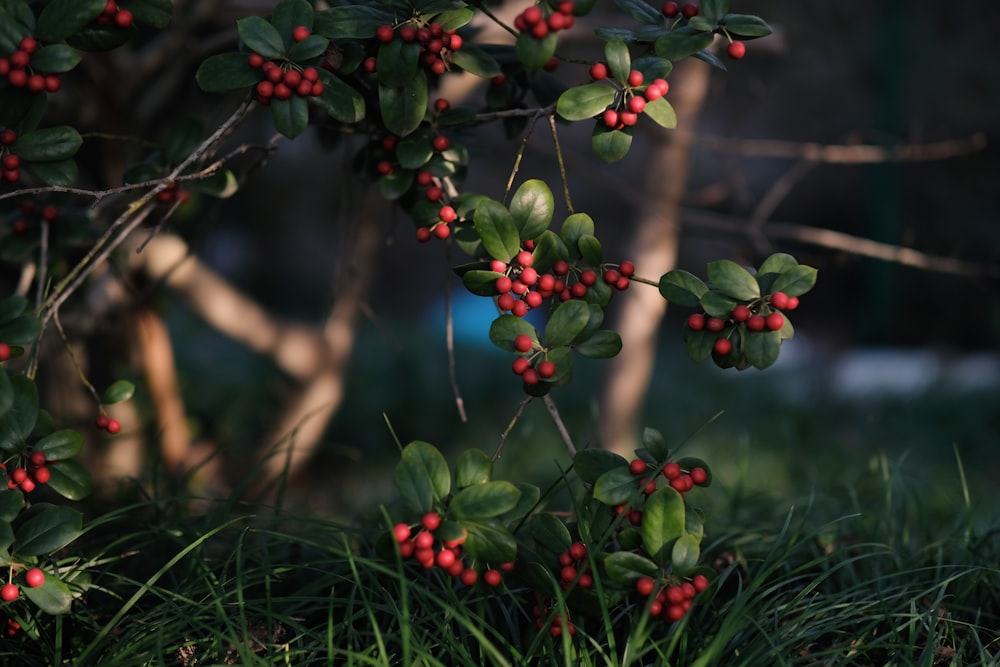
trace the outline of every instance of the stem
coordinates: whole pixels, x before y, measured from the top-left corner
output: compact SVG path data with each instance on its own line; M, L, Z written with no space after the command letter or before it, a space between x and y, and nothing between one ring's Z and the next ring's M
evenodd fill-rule
M509 195L520 166L526 148L534 129L535 124L542 115L544 110L540 109L535 111L526 133L517 152L514 164L504 191L504 205L509 205Z
M569 213L574 213L574 209L571 200L568 181L564 159L560 146L554 114L550 114L548 118L555 149L561 179L563 186L563 193Z
M556 406L549 395L547 394L543 397L543 401L561 436L571 457L576 455L576 450L571 437L560 415Z
M467 415L464 408L464 403L457 379L456 362L454 344L454 330L451 297L451 291L450 270L445 273L444 296L444 303L446 323L446 345L448 356L449 379L460 418L463 423L467 423ZM446 248L448 266L451 266L451 242L450 238Z
M533 397L529 396L522 400L514 414L508 425L501 435L497 448L491 458L495 463L501 456L506 441L517 422L523 413L525 408L531 401Z

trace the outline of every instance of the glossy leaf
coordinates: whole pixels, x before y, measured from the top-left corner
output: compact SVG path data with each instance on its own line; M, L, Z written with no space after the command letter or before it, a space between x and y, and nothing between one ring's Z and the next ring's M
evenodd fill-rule
M432 510L435 504L441 502L449 494L451 483L450 472L443 456L433 445L422 441L415 441L408 444L402 451L402 455L394 470L394 481L404 502L413 512L422 514Z
M662 20L662 15L659 10L655 8L643 0L615 0L615 4L621 9L638 22L646 24L659 24Z
M577 242L577 246L584 261L593 266L597 266L602 262L603 256L602 247L599 241L595 236L589 235L582 235ZM596 284L590 287L589 291L599 289L603 282L599 280Z
M324 69L319 69L319 79L324 83L324 91L319 97L309 97L309 102L320 107L333 118L341 123L352 124L359 122L365 117L365 101L361 94L354 88L345 83L341 79Z
M757 271L756 278L762 294L769 294L774 291L770 288L779 275L799 265L794 257L786 253L774 253L764 260Z
M597 157L607 163L613 163L622 160L628 153L632 143L632 132L631 128L619 130L608 128L603 121L597 120L591 138L592 150Z
M581 480L590 485L595 484L599 477L609 471L616 469L628 469L628 461L623 457L613 452L603 449L593 448L578 451L573 458L573 470Z
M685 524L685 508L683 499L679 493L671 487L665 485L646 498L641 528L644 547L654 560L662 564L666 564L670 556L665 547L684 534Z
M770 26L762 19L754 15L736 14L727 14L719 20L719 25L723 27L732 35L747 38L757 38L767 36L773 32Z
M671 551L670 559L674 572L679 575L683 576L695 568L700 557L700 540L695 536L688 534L684 534L679 537L673 545Z
M410 83L416 75L419 67L420 45L416 42L406 42L400 39L396 39L379 47L377 59L377 74L379 83L389 87L403 87Z
M30 66L36 71L48 73L61 73L70 71L81 61L81 55L77 50L66 44L48 44L39 48L31 57Z
M27 310L30 303L26 297L18 294L15 294L0 300L0 325L21 315Z
M493 297L497 295L495 284L501 274L490 270L474 270L465 271L462 275L462 281L466 288L472 293L481 296Z
M521 483L515 483L515 485L521 493L517 503L513 508L499 517L500 520L507 523L521 519L536 507L541 497L541 490L536 486L531 484Z
M569 548L572 542L572 538L564 522L550 513L543 512L531 516L525 524L525 529L528 535L539 545L556 554L564 552Z
M172 17L173 5L172 0L121 0L117 3L121 9L127 9L132 12L136 22L153 28L162 29L169 25Z
M556 34L551 32L541 40L534 38L530 33L520 33L515 44L516 57L527 70L538 70L543 68L555 54L558 41Z
M379 179L379 192L382 198L391 201L395 201L405 195L412 187L415 177L413 171L401 170L397 170Z
M768 331L754 332L746 332L743 339L744 345L744 353L748 362L753 366L759 369L767 368L775 362L779 356L781 339L779 331Z
M535 238L535 247L532 252L533 260L533 266L540 272L547 271L556 261L561 260L565 261L569 259L569 252L562 240L556 233L548 228Z
M470 449L464 451L457 460L455 468L455 487L462 488L482 484L490 481L493 469L493 462L487 454L477 449Z
M0 448L7 448L22 445L32 432L39 414L37 386L31 380L21 375L9 377L14 393L13 405L0 417Z
M313 27L314 32L331 39L341 40L360 39L366 39L374 37L379 25L394 23L394 16L391 10L375 5L359 5L350 5L334 6L315 13Z
M742 266L730 260L718 260L708 263L708 277L713 286L727 296L737 300L747 301L760 298L760 288L754 276Z
M308 125L308 103L305 98L294 95L290 98L285 100L275 99L271 101L270 108L272 120L277 131L289 139L293 139L302 133Z
M288 55L289 59L299 63L317 58L326 52L330 43L327 38L314 34L301 41L291 45L288 51Z
M620 82L627 82L631 68L631 57L627 46L625 42L620 40L613 40L606 43L605 48L605 60L611 76Z
M21 491L4 488L0 493L0 522L8 523L14 520L20 513L25 505L25 500L24 495ZM8 545L0 545L0 550L3 550ZM11 542L14 536L11 532Z
M517 542L513 535L497 518L478 521L468 520L460 522L468 531L468 536L463 546L466 553L473 558L483 562L496 564L510 562L516 558L517 550Z
M574 213L567 217L563 223L560 232L560 237L567 248L572 249L575 253L578 252L578 245L579 239L585 235L594 235L595 231L595 227L593 219L588 215L584 213Z
M574 349L583 356L590 358L610 358L616 356L621 351L622 345L622 341L621 337L617 332L609 330L603 330L597 332L586 340L576 345Z
M78 167L74 159L69 158L67 159L43 162L36 162L28 164L30 171L39 179L52 186L66 187L71 186L77 181L79 172Z
M771 286L771 292L783 292L789 296L799 296L811 290L815 284L818 272L815 268L803 265L798 265L780 274Z
M11 345L27 346L33 343L41 334L41 321L31 313L25 313L0 325L0 340Z
M292 48L295 43L292 38L292 31L299 26L304 26L310 30L313 28L314 12L312 5L305 0L281 0L274 9L270 17L270 23L282 37L287 48Z
M554 347L568 345L586 326L590 317L589 308L586 303L578 300L570 300L561 303L552 313L545 327L545 341L547 346Z
M489 335L490 339L497 347L510 352L515 352L513 342L516 336L523 334L529 335L534 341L538 340L537 333L533 325L525 319L509 314L504 314L495 319L491 325Z
M524 182L517 190L513 196L509 208L510 212L521 239L534 239L549 227L554 213L554 200L553 195L547 184L543 180L532 179Z
M482 49L472 44L464 44L459 52L451 52L452 64L471 74L488 79L501 73L501 68L495 59Z
M197 82L201 89L207 92L221 92L249 88L263 79L259 70L253 68L248 64L246 54L240 53L225 53L212 56L203 61L196 72L195 77Z
M626 465L625 467L615 468L601 475L594 484L594 498L605 504L615 506L626 502L635 497L637 492L637 480Z
M667 129L674 129L677 125L677 117L676 112L672 106L666 99L661 97L651 102L647 103L644 109L644 113L657 124Z
M52 573L46 573L43 585L35 587L24 586L20 587L26 598L44 612L53 615L70 613L74 597L69 587Z
M6 371L0 368L0 417L9 410L14 403L15 394L10 377Z
M35 35L40 41L47 43L60 42L70 37L95 20L102 12L106 4L106 0L52 0L42 10L38 17Z
M559 115L566 120L577 121L592 118L604 112L615 100L617 93L615 89L607 85L596 83L588 83L568 89L560 95L557 101L556 110Z
M701 0L698 5L699 9L699 15L703 16L708 21L712 23L718 22L721 17L729 11L730 0Z
M414 76L403 86L395 87L383 85L379 85L379 96L380 108L386 129L399 136L407 136L417 128L423 120L427 107L428 100L427 79L422 70L418 70Z
M237 27L239 36L244 45L251 51L259 54L267 59L275 59L280 58L284 55L285 47L283 39L277 29L265 19L257 16L250 16L237 20Z
M508 262L520 251L520 236L512 215L507 208L495 200L487 199L477 207L473 219L475 228L481 239L484 249L493 258Z
M20 557L45 555L62 548L77 538L82 533L82 516L80 512L69 507L46 504L36 504L23 514L24 521L15 527L15 540L12 550Z
M707 462L700 458L687 456L677 459L676 463L680 466L682 470L689 472L696 467L700 467L706 472L707 476L706 481L699 486L703 487L707 487L711 485L712 479L712 472L710 467Z
M51 477L47 485L53 490L69 500L81 500L90 494L92 486L91 474L77 460L67 459L54 462L48 465Z
M702 309L709 315L723 319L729 319L732 309L737 305L738 301L727 296L716 290L711 290L702 295L700 302Z
M617 583L623 586L632 588L637 580L643 577L658 577L660 570L656 563L638 554L627 551L617 551L608 555L604 562L608 576Z
M683 27L657 39L654 44L655 53L659 56L672 61L681 60L709 47L713 40L713 34L709 32L704 32L685 27Z
M16 150L23 160L34 162L42 162L63 160L73 156L81 146L83 141L77 130L68 126L58 126L49 128L34 130L18 137L16 144Z
M655 461L659 462L665 460L669 454L669 450L667 442L662 433L658 430L648 427L643 430L641 441L644 448L648 451Z
M490 519L501 515L515 507L520 496L520 490L508 481L488 481L483 483L467 487L458 492L451 500L449 504L449 512L461 521Z
M72 429L63 429L50 434L34 444L33 449L44 453L48 462L72 458L78 454L82 449L84 442L83 436L78 432Z
M698 307L702 296L708 291L708 287L701 279L687 271L679 269L675 269L663 275L659 282L659 290L661 294L668 302L687 307Z

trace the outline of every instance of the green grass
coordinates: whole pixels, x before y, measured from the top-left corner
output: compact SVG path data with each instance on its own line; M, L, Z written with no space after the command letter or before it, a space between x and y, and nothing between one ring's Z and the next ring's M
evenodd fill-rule
M386 520L373 519L362 529L280 510L239 516L226 501L200 516L186 514L186 499L154 499L109 513L92 522L74 552L86 551L88 560L64 565L89 566L76 579L91 586L69 616L40 619L23 634L0 642L0 663L24 665L441 665L919 665L996 665L1000 656L1000 532L973 524L968 503L955 508L951 524L930 521L906 475L885 459L877 475L858 469L845 494L816 494L779 503L744 483L715 484L700 497L709 518L702 561L716 570L716 579L681 623L670 626L629 602L572 611L577 634L558 637L534 629L532 592L521 586L499 594L455 584L449 577L376 554L372 531Z

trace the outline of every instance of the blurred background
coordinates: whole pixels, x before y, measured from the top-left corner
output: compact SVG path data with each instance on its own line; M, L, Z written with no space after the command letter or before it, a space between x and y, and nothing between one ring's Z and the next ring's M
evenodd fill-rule
M980 517L990 517L1000 472L1000 202L996 195L1000 125L1000 59L991 56L999 18L976 4L887 1L871 3L732 1L732 12L760 14L776 29L723 72L693 61L683 75L705 85L685 133L685 174L661 171L657 157L677 140L641 122L630 155L617 165L603 165L589 152L587 123L559 127L574 208L592 215L609 261L628 259L653 200L679 181L684 187L669 203L677 214L675 266L703 276L706 262L726 257L750 265L779 250L819 269L819 281L793 316L797 332L768 371L725 371L686 359L679 334L686 310L670 308L655 332L650 379L633 382L640 394L638 426L657 429L683 453L704 456L715 469L721 494L752 493L774 496L779 516L792 498L818 493L844 497L863 491L866 480L891 474L948 519L963 508L957 452L961 455ZM338 403L321 424L309 465L290 480L289 494L310 511L348 514L362 503L390 498L397 443L421 438L451 453L474 446L492 454L524 396L504 354L485 337L494 312L488 300L467 295L449 267L464 259L439 243L417 244L409 219L367 192L351 162L363 142L325 130L280 143L237 195L219 204L196 196L162 230L184 241L202 265L277 320L328 331L337 304L355 304L341 323L351 332ZM123 300L105 311L84 303L77 330L96 386L125 376L139 385L123 437L111 442L91 430L94 462L150 483L163 426L136 353L121 354L133 306L152 313L165 325L176 372L192 487L203 494L223 492L258 469L262 451L292 430L277 427L306 383L274 357L212 327L186 291L132 278ZM160 138L179 113L194 113L212 128L235 109L239 98L200 93L191 76L202 58L235 48L234 20L249 13L266 13L273 2L193 3L177 1L173 43L151 34L134 51L89 59L55 114L82 114L93 131ZM529 404L511 432L496 474L545 485L570 459L541 402ZM582 361L573 384L552 394L577 448L600 445L609 369L606 362ZM463 190L502 199L518 145L492 125L455 134L474 156ZM564 213L551 137L544 121L532 133L514 185L528 178L547 178L556 192L557 223ZM96 140L84 147L91 187L104 187L144 152L139 147ZM603 49L588 28L614 18L611 3L600 3L566 40L573 57L596 61ZM949 261L929 270L858 254L864 238ZM872 147L876 159L839 162L801 160L804 146ZM263 146L274 133L265 114L255 113L232 140ZM468 419L461 421L448 371L445 301L454 319L455 379ZM482 107L484 84L459 82L442 90L453 103ZM64 395L59 400L70 419L91 422L95 408ZM563 63L554 75L582 84L587 66ZM128 60L157 50L160 60L137 72ZM42 379L65 389L66 370L43 369ZM669 96L688 94L679 69ZM638 274L657 281L662 272L636 264ZM831 246L815 229L842 232ZM116 259L121 276L132 260ZM515 14L522 4L494 7Z

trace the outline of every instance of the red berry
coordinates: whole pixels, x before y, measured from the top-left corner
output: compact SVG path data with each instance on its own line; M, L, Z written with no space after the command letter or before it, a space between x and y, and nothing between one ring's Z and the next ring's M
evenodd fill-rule
M641 577L636 582L636 589L639 594L643 596L647 596L651 595L655 587L654 581L649 577Z
M262 67L265 61L264 57L257 53L250 53L247 59L248 64L253 68L258 69Z
M475 569L471 568L465 568L461 573L459 577L461 582L467 586L471 586L477 582L478 578L478 573Z
M746 53L746 46L744 42L740 41L732 41L727 48L727 54L731 59L738 60L743 58Z
M566 16L560 13L554 13L549 15L546 21L547 27L554 32L560 31L566 28Z
M45 91L45 78L40 74L34 74L29 76L27 80L26 86L30 93L39 93Z
M433 226L432 232L436 237L440 239L444 239L450 236L451 231L449 226L444 223Z
M423 531L417 535L414 541L417 549L429 550L433 546L434 538L430 532Z
M411 42L415 40L416 36L416 28L413 26L408 24L402 26L399 30L399 35L401 40L405 42Z
M439 567L446 569L450 568L457 560L454 552L449 549L443 549L437 553L436 562Z
M531 367L531 363L528 359L523 357L519 357L513 362L512 367L513 372L518 375L522 375Z
M697 15L698 15L699 11L697 5L691 3L687 3L682 7L681 11L684 17L690 19Z
M741 322L748 320L751 315L749 308L745 304L740 304L732 309L731 316L734 321Z
M32 588L36 588L44 584L45 578L44 572L38 568L31 568L25 574L25 581L28 586Z
M526 250L521 250L523 251L519 251L515 258L516 263L523 267L530 267L533 263L533 257L532 253Z
M635 70L631 70L628 75L628 80L627 78L628 85L634 87L641 86L644 80L644 77L641 71Z
M523 373L522 378L525 385L533 386L538 384L540 380L538 373L535 369L528 369Z
M432 234L431 230L427 227L419 227L416 231L416 237L419 242L424 243L430 240Z
M784 317L779 313L775 312L768 315L765 321L767 329L774 331L780 330L784 325Z
M708 587L709 583L708 579L703 575L699 574L692 577L692 584L697 592L700 592L704 590Z
M544 360L538 364L537 371L541 379L550 379L555 375L556 369L555 363L549 360Z
M133 22L133 14L128 10L119 10L114 17L115 24L121 28L127 28L131 26Z
M393 528L393 533L394 537L398 543L402 543L408 540L411 533L411 529L409 525L405 523L398 523Z
M784 310L794 310L798 307L799 303L799 298L796 296L792 296L788 298L787 304Z
M591 286L595 284L597 279L597 273L589 269L584 271L580 275L580 283L586 286Z
M725 338L721 338L716 340L713 346L713 351L718 354L724 356L729 354L732 350L732 342Z
M626 260L620 264L619 269L622 276L629 277L633 276L635 271L635 267L633 262Z
M305 26L300 25L294 28L292 32L292 37L295 42L300 42L304 40L309 37L311 33L310 29Z
M111 434L116 434L120 431L121 427L120 422L116 419L109 419L106 427L106 431Z
M620 272L614 269L610 269L605 272L603 278L605 282L611 285L616 285L622 277Z
M643 96L637 95L633 95L628 101L627 105L630 111L637 114L643 112L646 104L646 100Z
M11 473L10 477L16 484L20 484L28 479L28 472L23 468L15 468Z
M569 271L569 266L567 262L563 260L557 260L553 265L553 272L557 275L566 275Z
M34 466L41 466L45 464L47 460L47 456L44 452L39 450L35 450L30 455L29 459Z
M616 128L619 123L619 114L617 110L608 108L602 113L602 119L605 125L610 128Z
M576 568L571 565L568 565L563 567L560 571L560 576L561 580L568 583L574 580L577 576L578 572Z
M676 16L680 11L679 5L675 2L669 1L671 2L665 2L662 8L662 13L668 18L672 18Z
M30 55L22 49L18 49L10 57L10 64L15 69L24 69L28 64L30 60Z
M536 25L544 18L541 9L537 6L532 6L524 10L522 14L526 23L529 25Z
M5 169L12 170L17 169L20 165L20 157L15 154L11 153L3 156L2 164Z
M706 323L706 319L704 315L699 313L694 313L688 317L686 322L688 327L693 331L702 331L705 327Z
M693 483L697 485L704 484L707 480L708 475L704 468L698 467L693 467L690 472L690 477Z
M502 581L502 575L500 571L493 569L488 569L483 574L483 579L486 584L492 587L498 587Z
M622 125L627 126L634 126L638 121L638 116L635 112L623 110L619 114L619 120Z
M571 558L576 561L580 561L587 557L587 546L581 542L574 542L569 548L568 553Z
M14 130L8 128L0 131L0 144L7 145L11 145L17 140L17 135ZM25 213L26 215L29 213Z
M640 459L636 459L631 461L629 466L630 472L634 475L640 475L647 471L647 463Z
M6 602L10 602L16 600L19 595L19 588L14 584L9 583L0 587L0 599Z
M789 297L783 292L778 291L772 294L770 298L770 302L773 307L783 311L787 306Z
M302 75L298 70L292 69L283 72L283 82L291 88L297 88L302 81Z
M751 331L763 331L766 325L763 315L755 314L748 319L746 323L747 328Z
M446 111L450 108L450 102L446 99L440 98L434 101L434 105L435 111L440 113Z
M440 516L434 512L428 512L423 515L421 521L422 525L429 531L434 531L439 527L441 520Z
M680 605L675 604L668 606L665 615L668 620L672 622L676 622L682 619L685 614L685 609Z
M8 82L15 87L23 87L27 84L28 74L24 69L17 69L10 72L8 76Z
M607 66L603 63L599 62L592 65L589 71L590 76L594 80L602 80L606 78L608 73Z
M518 334L514 340L514 349L522 353L530 351L533 346L533 342L531 338L528 334Z
M19 49L24 51L29 54L32 54L36 52L38 47L38 43L36 39L30 36L26 36L20 40L19 45Z
M0 343L0 362L6 361L10 358L11 354L11 349L9 344L5 343Z
M450 147L450 143L448 137L441 135L437 135L432 141L432 145L434 150L438 152L446 151Z
M373 55L364 59L362 63L362 67L365 72L370 74L375 72L377 67L377 60Z
M26 493L31 493L36 487L35 481L29 478L20 483L20 489Z
M725 326L725 321L720 318L714 317L709 317L706 322L706 329L711 332L716 333L722 331Z
M520 272L519 280L528 287L535 285L539 279L539 275L536 269L529 267Z

